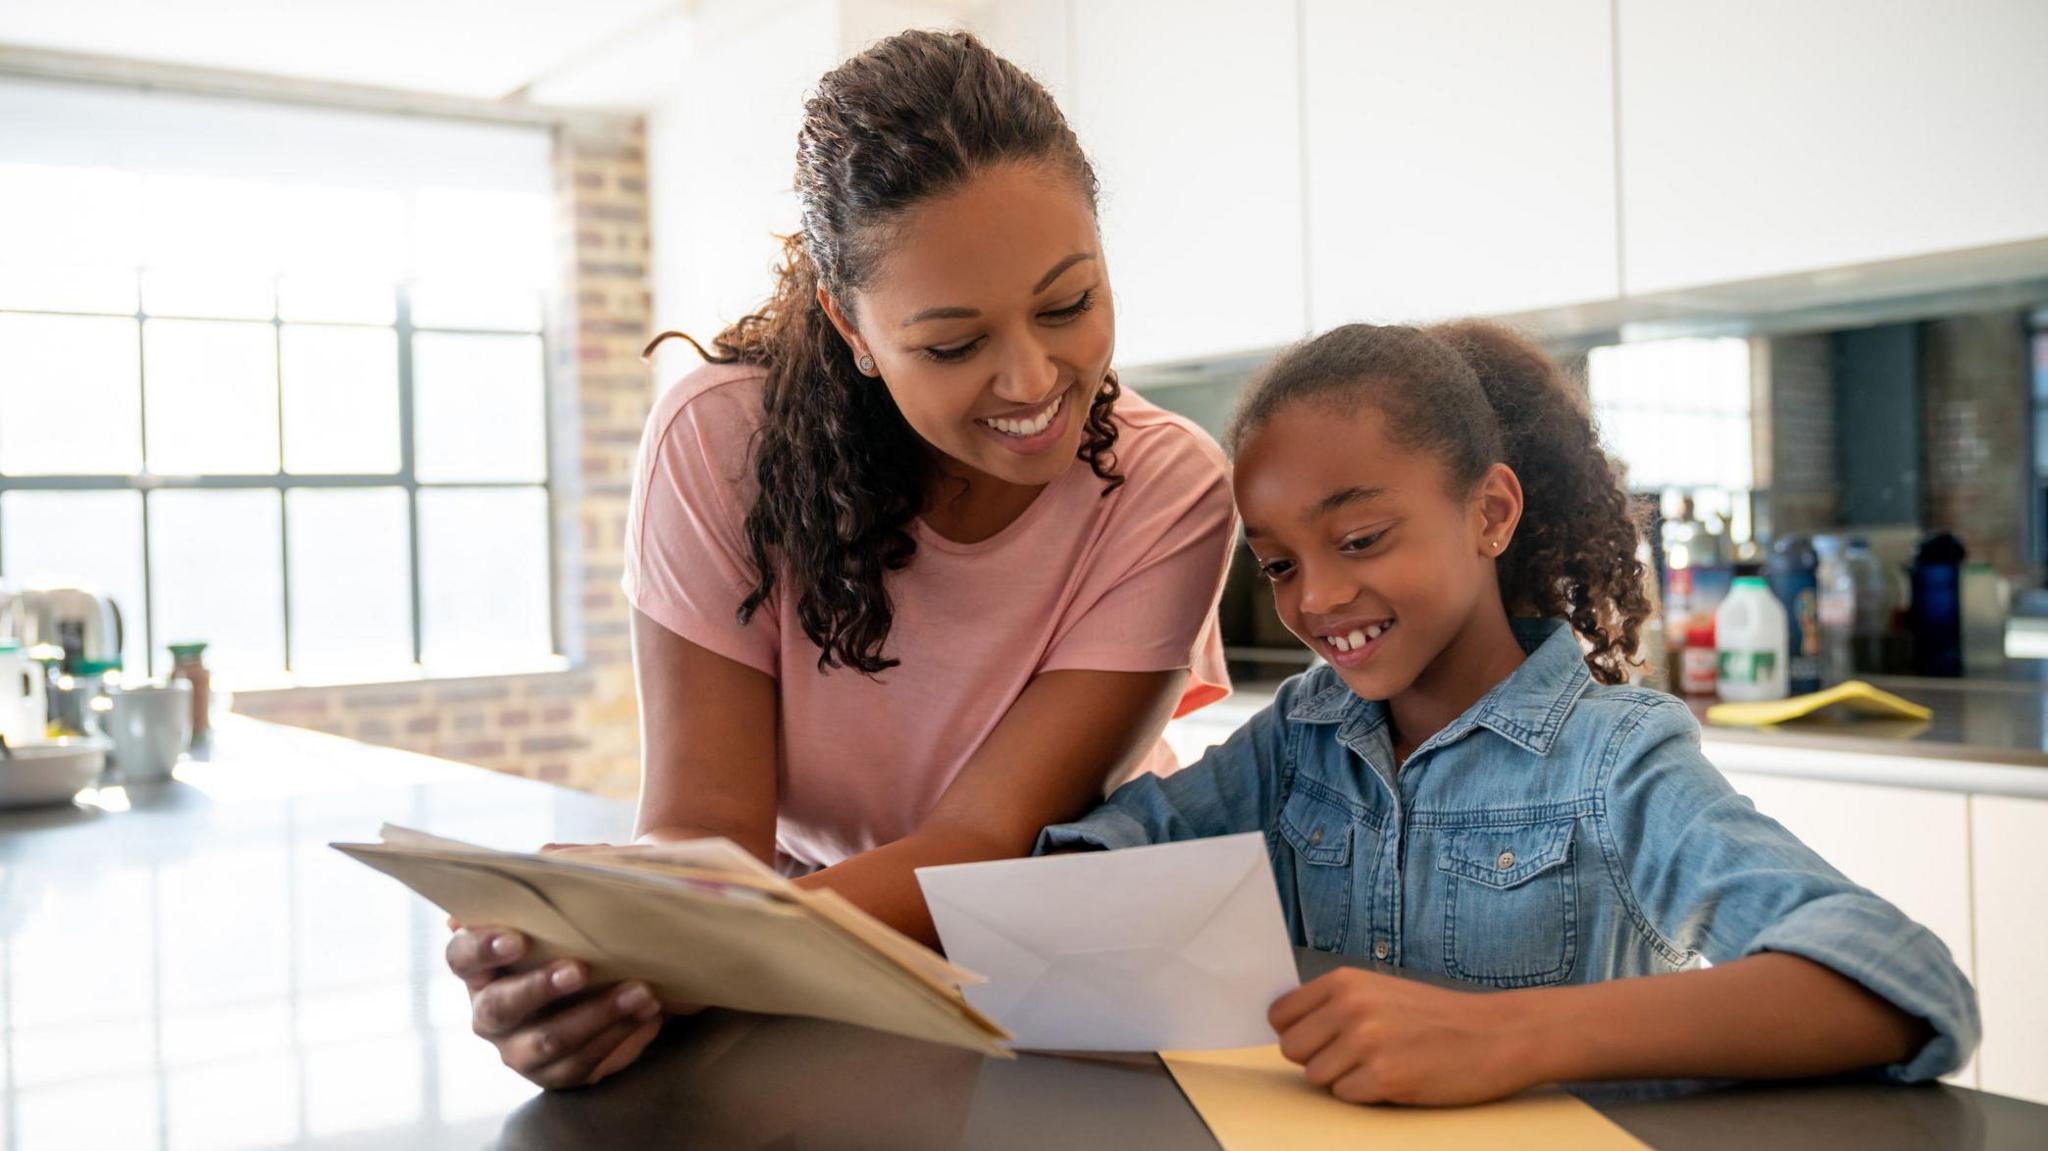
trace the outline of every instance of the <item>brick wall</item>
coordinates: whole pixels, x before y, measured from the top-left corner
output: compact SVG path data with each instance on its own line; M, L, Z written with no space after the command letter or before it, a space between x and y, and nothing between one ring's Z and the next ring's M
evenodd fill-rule
M638 783L638 733L629 648L629 612L619 588L625 520L638 438L652 398L652 374L638 357L649 327L648 211L643 124L636 120L566 126L555 135L555 171L561 279L549 325L552 476L557 547L554 572L559 640L573 670L553 673L237 693L233 707L244 714L630 798Z
M1757 421L1758 478L1768 486L1769 525L1758 525L1775 535L1824 531L1840 522L1841 491L1837 463L1834 360L1830 338L1824 334L1773 337L1759 340L1751 361L1757 372L1756 412L1769 418Z
M1924 524L1951 529L1962 537L1972 558L1992 562L2005 576L2018 576L2024 566L2025 524L2030 513L2028 493L2029 353L2022 314L2005 311L1927 322L1922 331L1922 419L1925 465Z

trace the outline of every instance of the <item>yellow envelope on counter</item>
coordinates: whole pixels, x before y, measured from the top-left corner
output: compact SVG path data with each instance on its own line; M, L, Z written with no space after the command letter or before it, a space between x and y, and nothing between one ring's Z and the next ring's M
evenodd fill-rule
M1708 723L1727 726L1768 726L1814 715L1825 709L1838 706L1855 714L1888 719L1928 720L1933 715L1929 709L1860 681L1852 680L1816 693L1810 693L1781 700L1717 703L1706 710Z
M402 882L464 923L501 926L525 933L533 944L518 969L527 970L567 956L587 961L592 984L643 979L664 1002L708 1005L772 1014L804 1015L845 1022L1007 1058L1009 1034L968 1003L959 988L980 980L830 892L801 890L727 840L691 841L648 852L591 847L546 854L503 852L387 825L378 844L331 844L335 849Z
M1308 1084L1301 1068L1283 1058L1277 1045L1236 1050L1162 1053L1163 1061L1224 1151L1291 1151L1311 1147L1383 1147L1417 1151L1513 1148L1517 1151L1647 1151L1646 1145L1579 1099L1560 1091L1535 1092L1494 1103L1452 1108L1362 1106L1344 1102Z

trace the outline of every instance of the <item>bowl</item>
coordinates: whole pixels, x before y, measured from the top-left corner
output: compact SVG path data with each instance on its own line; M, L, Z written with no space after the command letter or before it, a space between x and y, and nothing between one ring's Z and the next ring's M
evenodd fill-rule
M92 786L100 779L106 765L107 741L95 738L66 737L51 742L8 747L12 758L0 757L0 809L67 803L82 789Z

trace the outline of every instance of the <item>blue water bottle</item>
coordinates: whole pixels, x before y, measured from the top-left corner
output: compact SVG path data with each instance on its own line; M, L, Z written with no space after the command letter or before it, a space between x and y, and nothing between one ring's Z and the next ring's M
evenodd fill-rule
M1913 667L1916 675L1957 678L1963 674L1961 576L1967 553L1962 541L1951 532L1940 530L1927 534L1918 544L1912 566L1912 605Z
M1819 615L1818 556L1809 538L1802 535L1788 535L1777 540L1772 548L1767 574L1770 589L1783 606L1788 618L1788 692L1795 696L1821 690L1823 652Z

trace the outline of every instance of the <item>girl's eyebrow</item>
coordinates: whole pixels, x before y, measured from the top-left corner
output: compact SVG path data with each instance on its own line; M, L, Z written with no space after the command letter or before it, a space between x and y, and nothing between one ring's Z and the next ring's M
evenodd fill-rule
M1385 496L1389 489L1375 486L1352 486L1330 493L1304 510L1303 520L1311 520L1352 504L1375 501Z

